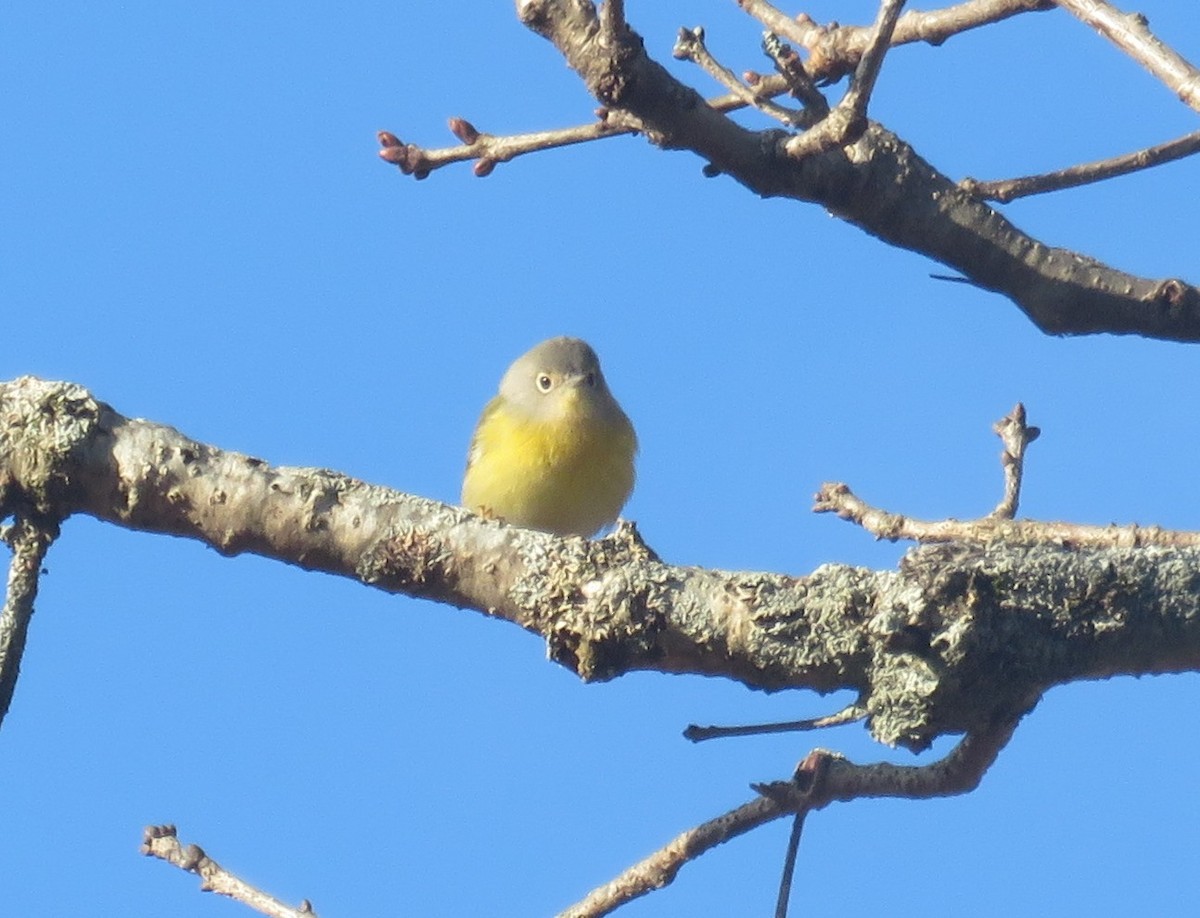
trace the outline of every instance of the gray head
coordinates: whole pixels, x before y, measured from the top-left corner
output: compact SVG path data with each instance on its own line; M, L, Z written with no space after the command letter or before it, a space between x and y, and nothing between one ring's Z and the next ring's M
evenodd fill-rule
M521 356L509 367L500 383L500 394L511 407L535 417L549 419L571 411L604 418L620 412L607 387L596 353L584 340L568 337L557 337L542 342Z

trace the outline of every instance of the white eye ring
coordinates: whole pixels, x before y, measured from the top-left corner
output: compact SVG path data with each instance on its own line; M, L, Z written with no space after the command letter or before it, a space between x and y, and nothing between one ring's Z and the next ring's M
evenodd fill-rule
M596 373L590 371L585 375L584 380L585 384L590 388L595 388L597 381Z
M538 375L536 379L536 384L539 390L544 393L549 392L553 386L553 379L547 374L543 373Z

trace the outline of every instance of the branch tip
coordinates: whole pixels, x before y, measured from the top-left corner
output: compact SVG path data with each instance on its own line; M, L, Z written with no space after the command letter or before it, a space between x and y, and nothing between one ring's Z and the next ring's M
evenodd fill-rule
M471 145L476 143L479 139L481 133L468 121L460 117L451 117L448 121L448 125L452 133L465 144Z

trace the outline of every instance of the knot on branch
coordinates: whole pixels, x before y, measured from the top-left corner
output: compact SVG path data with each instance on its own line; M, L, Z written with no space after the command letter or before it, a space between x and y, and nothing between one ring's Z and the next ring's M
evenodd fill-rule
M612 535L599 540L548 537L535 543L533 554L553 553L553 564L544 557L530 558L526 570L540 573L518 579L511 590L512 599L528 613L517 622L546 637L548 656L589 682L606 681L629 671L649 668L664 655L660 642L667 597L672 586L668 567L660 564L629 524L624 524Z
M87 390L75 384L45 381L26 375L7 385L0 406L0 467L9 471L0 482L0 517L9 515L18 507L40 516L55 517L64 515L57 510L68 503L67 497L76 484L67 470L76 465L75 458L91 444L107 406L95 400Z

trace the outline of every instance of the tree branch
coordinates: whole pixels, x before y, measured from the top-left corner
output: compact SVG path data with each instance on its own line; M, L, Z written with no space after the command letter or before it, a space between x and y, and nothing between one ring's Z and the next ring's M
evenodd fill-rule
M924 766L900 766L889 763L857 764L823 750L815 750L801 763L793 780L754 786L760 797L679 835L650 856L626 869L616 878L592 891L585 899L560 913L558 918L598 918L639 897L670 884L683 866L711 849L771 821L792 814L803 816L836 801L845 802L863 798L891 797L913 799L958 795L973 790L1011 737L1021 716L1003 718L964 737L945 758Z
M1200 72L1178 53L1164 44L1150 31L1146 17L1140 13L1124 14L1103 0L1056 0L1057 5L1069 11L1083 22L1095 29L1132 57L1168 87L1174 94L1195 111L1200 112Z
M850 86L841 101L813 128L788 140L783 147L788 156L800 159L829 151L836 147L842 147L858 139L867 128L867 107L884 57L888 49L904 0L883 0L865 49L856 67Z
M758 195L814 202L889 243L924 254L956 269L978 286L1009 296L1042 330L1053 334L1128 333L1179 340L1200 340L1200 289L1177 279L1155 280L1135 277L1068 250L1051 248L1027 235L986 204L971 197L926 162L902 140L873 121L855 144L797 160L785 152L792 135L781 131L751 132L711 107L646 55L641 38L628 28L619 42L598 41L595 10L590 4L568 0L523 0L517 7L525 24L554 43L607 111L619 111L662 148L692 150L710 164L710 169L728 174Z
M978 199L1008 202L1021 197L1050 192L1097 182L1149 168L1200 152L1200 130L1161 144L1112 158L1082 164L1044 174L994 181L980 181L968 177L959 182L959 187Z
M764 0L738 0L739 6L771 31L805 49L809 53L808 70L816 78L830 83L855 69L871 41L872 26L821 26L804 13L792 18ZM1027 12L1045 11L1054 8L1053 0L970 0L940 10L907 12L897 20L889 43L894 46L917 42L939 45L955 35Z
M316 914L307 899L297 907L292 907L244 881L215 862L198 845L192 844L185 848L178 842L175 825L161 825L145 827L141 849L144 855L156 857L200 877L202 881L201 889L229 897L271 918L316 918Z
M867 530L878 538L890 541L907 540L926 544L945 543L1003 544L1013 546L1057 545L1072 549L1145 548L1149 547L1200 548L1200 532L1168 530L1155 526L1141 526L1134 524L1101 526L1052 521L1016 520L990 516L969 520L952 519L928 521L876 508L857 497L845 483L824 483L815 496L814 512L830 512Z
M765 114L789 126L808 126L814 119L805 112L787 108L776 103L756 89L741 82L732 71L720 64L709 52L704 42L704 30L700 28L681 28L673 48L673 57L694 62L715 80L726 88L745 105L756 107Z
M41 567L48 549L58 534L58 525L56 521L43 520L36 522L27 516L19 516L12 525L0 527L0 539L8 543L12 550L4 605L0 613L0 724L6 715L12 702L36 597Z
M525 154L638 132L637 123L621 123L619 116L601 109L599 122L567 128L503 136L479 133L479 142L464 140L463 145L432 150L402 141L389 131L378 131L381 159L399 167L403 173L422 180L438 168L458 162L490 160L493 165ZM804 45L812 55L807 68L811 78L830 83L856 67L871 36L871 26L820 27L805 15L793 20L768 4L752 0L738 0L742 7L765 23L785 23L783 28L768 27ZM899 18L891 41L895 45L922 41L937 45L956 34L1022 13L1053 9L1053 0L973 0L931 12L908 12ZM768 76L753 84L753 96L761 101L790 91L789 83L783 76ZM719 112L735 111L753 104L740 89L707 101L710 107ZM491 168L475 169L478 175L490 174ZM624 11L619 14L624 26Z
M1057 543L927 546L909 552L895 572L827 564L804 576L707 570L664 564L645 546L631 523L597 542L518 529L447 505L370 485L327 470L278 467L190 440L172 428L121 416L77 386L25 378L0 385L0 518L34 507L52 519L83 512L121 526L197 539L226 555L248 552L355 579L373 587L482 611L543 636L551 658L586 680L606 680L636 670L719 675L759 689L851 690L859 697L871 733L879 741L921 751L940 735L977 732L999 719L1019 715L1044 689L1073 679L1200 669L1200 549L1145 546L1146 529L1128 537L1088 542L1074 526ZM1037 537L1052 538L1057 525L989 519L998 537L1019 538L1023 525L1049 527ZM1182 534L1172 544L1195 545L1195 537Z

